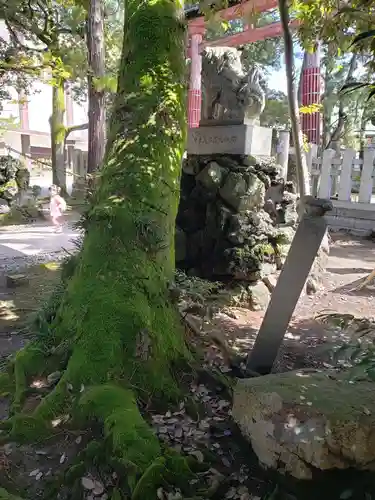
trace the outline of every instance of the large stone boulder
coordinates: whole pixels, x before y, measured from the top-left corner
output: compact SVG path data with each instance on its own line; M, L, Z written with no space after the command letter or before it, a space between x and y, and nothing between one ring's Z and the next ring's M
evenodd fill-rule
M9 155L5 156L0 156L0 198L5 199L10 205L15 198L16 198L18 194L28 183L27 176L29 180L29 174L20 160L16 159Z
M260 462L264 467L275 469L282 473L287 473L299 479L312 479L315 470L324 470L356 468L360 470L374 470L375 458L375 412L374 383L369 381L353 382L347 379L323 372L300 371L272 375L239 381L235 388L232 413L244 436L250 443Z
M0 215L8 214L10 211L10 207L6 199L0 198Z
M10 202L15 198L19 191L16 180L14 179L10 179L1 186L0 187L0 197Z

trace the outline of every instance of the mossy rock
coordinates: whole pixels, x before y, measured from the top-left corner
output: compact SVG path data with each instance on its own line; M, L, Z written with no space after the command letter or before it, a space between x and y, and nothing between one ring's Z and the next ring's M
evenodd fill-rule
M249 440L261 463L267 467L277 469L281 472L290 474L300 479L312 479L314 470L327 470L357 468L359 470L371 470L375 459L375 414L374 383L369 381L353 382L344 374L339 376L331 373L319 372L299 371L272 375L239 381L235 388L232 413L244 436Z
M26 224L35 221L39 219L45 219L43 212L39 208L35 206L23 207L13 206L8 214L0 215L0 225L11 225Z
M0 500L23 500L21 497L11 494L3 488L0 488Z
M15 179L11 179L8 181L0 186L0 198L10 201L17 195L19 189L17 183Z

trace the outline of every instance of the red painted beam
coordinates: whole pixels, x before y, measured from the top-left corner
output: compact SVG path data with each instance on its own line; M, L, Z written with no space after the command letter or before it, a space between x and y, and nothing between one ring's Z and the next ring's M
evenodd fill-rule
M279 5L277 0L249 0L234 6L224 9L218 12L213 15L213 19L218 21L225 20L229 20L246 17L246 15L252 12L264 12L271 9L275 8ZM200 26L204 26L206 21L205 16L200 17L196 18L189 21L189 27Z
M269 38L277 37L282 35L282 28L281 23L277 22L265 26L248 30L228 36L217 39L204 42L200 45L200 50L202 50L206 47L224 46L225 47L237 46L262 40ZM290 24L290 28L297 28L300 23L299 20L293 20Z

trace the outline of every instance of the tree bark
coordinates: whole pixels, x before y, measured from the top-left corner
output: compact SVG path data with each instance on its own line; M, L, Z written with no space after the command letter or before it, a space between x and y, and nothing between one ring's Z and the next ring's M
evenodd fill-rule
M105 93L103 78L105 77L105 57L104 34L104 0L90 0L87 30L87 39L89 70L88 78L89 98L89 109L88 113L89 117L88 148L88 174L97 171L100 167L104 158L106 138L106 116Z
M57 79L52 88L52 115L50 119L51 135L51 148L52 164L53 184L59 186L63 195L66 195L66 174L65 151L65 127L64 123L65 107L65 83L63 79Z
M303 149L303 139L301 129L297 95L295 83L295 72L294 57L293 42L289 26L289 9L287 0L278 0L281 23L283 28L283 33L285 49L285 60L287 84L287 90L290 116L293 141L295 150L297 179L299 192L301 197L310 194L310 190L309 175L305 155Z
M338 120L335 128L333 131L327 144L327 148L335 149L338 154L340 151L340 140L344 132L346 121L347 116L345 112L345 108L344 103L343 96L340 96L339 101ZM358 55L354 53L351 58L350 63L344 85L350 82L353 78L353 76L357 66L357 61Z
M324 59L324 66L325 70L324 75L325 88L324 93L322 97L323 109L323 122L322 145L322 150L327 149L327 146L330 140L330 134L331 128L333 107L332 100L332 89L330 92L328 82L330 81L331 75L334 70L335 66L335 58L331 54L330 50L328 48Z
M47 370L41 361L45 352L62 355L63 375L54 390L40 403L32 417L41 429L41 421L49 430L53 418L67 413L99 419L104 425L104 433L112 444L114 456L136 468L136 476L146 470L161 452L158 440L143 421L135 402L135 396L147 401L152 397L171 398L179 395L177 379L173 370L176 362L188 358L178 311L169 300L168 286L174 275L174 232L179 193L180 171L186 136L184 27L179 18L180 2L168 0L131 0L125 7L124 40L116 100L112 118L106 157L86 215L84 240L81 251L74 261L72 276L62 289L57 312L49 334L28 345L16 361L16 403L20 408L30 374ZM21 419L31 418L19 414L10 435L16 438ZM145 494L136 498L154 498ZM50 348L42 350L46 341ZM35 426L28 426L32 428L35 441Z
M302 106L302 102L303 100L302 96L303 90L302 86L303 78L303 73L306 66L307 53L308 52L304 51L304 55L299 78L297 95L298 109Z
M366 108L365 108L362 113L360 125L359 140L360 147L359 152L359 158L363 160L364 155L364 151L366 144L366 126L369 119ZM361 168L362 171L362 165L360 168Z

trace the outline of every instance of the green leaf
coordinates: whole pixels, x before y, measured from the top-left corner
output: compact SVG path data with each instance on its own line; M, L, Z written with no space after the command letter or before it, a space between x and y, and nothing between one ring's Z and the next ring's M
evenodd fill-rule
M318 112L322 110L322 105L320 104L315 104L317 103L313 104L312 104L300 107L299 110L301 114L310 114Z
M368 30L370 31L363 32L357 35L352 42L351 45L352 46L369 38L371 38L375 37L375 29L373 30Z
M342 93L347 92L351 92L357 90L361 88L369 87L369 85L368 83L358 82L348 82L341 88L339 92Z
M228 21L222 21L221 24L221 26L224 31L224 32L228 31L229 27L229 25Z

